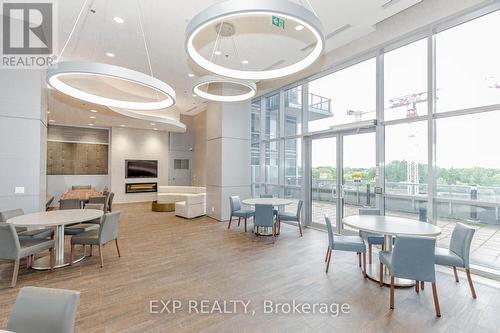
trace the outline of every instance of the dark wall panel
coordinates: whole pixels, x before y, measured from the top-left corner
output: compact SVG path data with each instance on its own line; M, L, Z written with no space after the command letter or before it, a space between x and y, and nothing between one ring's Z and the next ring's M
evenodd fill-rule
M48 141L47 170L47 175L97 175L108 174L108 145L100 144L71 143L65 142L58 142Z

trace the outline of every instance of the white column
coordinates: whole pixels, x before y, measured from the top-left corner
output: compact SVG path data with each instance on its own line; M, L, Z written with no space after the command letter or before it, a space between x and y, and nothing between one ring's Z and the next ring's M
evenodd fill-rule
M45 86L45 71L39 70L0 70L0 210L20 208L24 209L26 213L45 210L46 194L46 149L47 127L47 103Z
M207 215L220 221L226 221L230 218L229 195L239 195L242 200L251 196L250 172L250 130L251 108L250 101L238 103L209 103L207 109L207 154L206 158L207 180Z

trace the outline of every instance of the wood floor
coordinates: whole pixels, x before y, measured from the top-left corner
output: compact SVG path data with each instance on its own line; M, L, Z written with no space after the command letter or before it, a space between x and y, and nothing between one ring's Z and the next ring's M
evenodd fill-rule
M50 272L40 272L21 268L16 289L9 288L12 264L0 263L0 328L5 326L19 288L26 286L35 286L81 290L81 299L76 326L76 332L330 332L337 330L350 332L500 332L500 283L474 276L478 299L472 300L464 272L459 272L460 283L454 283L452 269L437 273L437 283L442 315L440 319L436 318L430 284L417 295L414 289L395 289L395 311L389 311L389 288L381 288L375 283L362 277L356 254L337 252L333 254L329 274L324 273L327 237L325 233L309 229L304 229L304 237L300 238L297 228L284 225L274 246L269 238L252 239L251 232L244 233L242 228L232 227L227 231L227 223L220 223L206 217L190 220L177 218L171 213L154 213L150 211L150 204L115 205L114 209L122 211L119 234L122 257L118 258L113 243L104 248L104 268L100 268L97 254L73 266ZM250 300L255 314L189 314L187 310L174 314L149 314L149 303L151 299L207 300ZM290 314L272 315L263 313L263 301L290 302L294 299L299 302L349 303L351 312L334 317L323 314Z

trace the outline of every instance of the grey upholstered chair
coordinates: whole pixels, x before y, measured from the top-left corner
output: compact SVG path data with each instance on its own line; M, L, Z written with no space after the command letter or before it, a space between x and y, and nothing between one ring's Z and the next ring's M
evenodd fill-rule
M92 189L92 186L90 185L73 185L72 188L72 190L77 190L88 189Z
M469 259L470 249L473 236L476 230L461 223L457 223L452 233L449 249L436 247L435 252L436 260L436 264L453 267L456 282L459 282L457 271L456 267L461 267L465 269L473 299L477 298L470 272Z
M273 243L275 242L276 234L276 227L277 227L272 205L265 205L257 204L255 207L254 227L253 237L255 238L256 235L255 228L260 227L272 228L272 235Z
M273 194L260 194L260 198L272 198L274 197ZM278 209L273 209L273 214L274 212L275 216L277 216L279 212Z
M416 292L419 292L419 286L420 282L431 282L432 286L436 316L441 316L436 286L435 271L435 238L410 236L397 236L395 242L393 252L383 251L379 253L380 261L380 286L383 286L383 265L387 267L391 276L390 301L390 308L394 310L394 299L395 277L405 279L416 280L415 286Z
M364 231L359 231L359 235L368 245L369 263L372 264L372 245L383 245L384 243L384 239L383 235L378 234ZM381 215L379 209L367 208L363 208L359 209L359 215Z
M335 250L341 251L356 252L358 256L359 261L359 265L361 268L361 254L363 258L363 274L366 279L366 247L361 237L357 236L335 236L333 230L330 218L327 214L324 214L325 221L327 226L328 236L328 240L329 242L326 255L325 262L327 262L326 273L328 273L332 252Z
M94 203L87 203L86 205L85 203L84 209L90 209L103 210L104 212L104 204Z
M19 240L17 233L13 225L5 223L0 223L0 259L14 261L14 269L11 284L11 288L16 286L20 263L20 259L27 258L28 266L31 266L34 254L49 250L50 254L50 259L51 269L53 269L54 263L54 240L48 239L39 239Z
M37 229L29 230L24 227L14 227L17 233L20 240L25 240L34 238L37 239L43 239L53 237L54 233L52 229L49 228L45 229ZM8 219L23 215L24 215L24 211L21 209L16 209L0 212L0 223L5 223Z
M297 211L295 213L285 212L278 212L278 232L280 232L281 222L282 221L296 222L298 224L300 235L302 238L301 217L302 213L303 201L299 199L297 207Z
M104 196L90 196L88 202L90 204L100 204L104 205L104 210L106 213L107 209L108 201L108 197L103 195Z
M240 196L232 196L229 198L230 202L230 215L231 213L230 220L228 225L228 229L230 229L231 224L233 216L234 217L238 217L238 226L240 226L241 218L244 218L244 227L245 233L247 230L247 219L251 217L254 217L256 211L252 210L243 210L241 206Z
M50 196L46 202L46 206L45 207L46 211L49 211L51 207L51 205L55 198L53 197L55 196Z
M99 225L102 220L103 217L88 221L84 223L80 223L71 225L65 227L65 235L73 236L78 235L85 232L99 229ZM84 209L92 209L103 210L104 204L86 204ZM93 248L90 244L90 256L94 255L93 254ZM86 254L86 245L83 245L84 257Z
M115 195L114 192L110 192L108 198L107 208L107 212L112 212L112 207L114 196Z
M118 253L118 256L121 257L118 241L118 225L120 217L120 211L109 213L104 215L98 230L91 230L72 237L71 240L70 263L73 263L74 246L77 244L84 245L90 245L92 250L92 245L95 245L99 247L99 252L101 268L103 267L103 254L102 250L103 246L112 241L115 241L116 248Z
M61 199L59 202L59 208L60 210L73 209L80 209L81 207L81 203L80 199Z
M79 291L33 287L25 287L20 290L12 309L8 323L7 330L14 332L25 333L70 333L74 332L74 328L80 296Z

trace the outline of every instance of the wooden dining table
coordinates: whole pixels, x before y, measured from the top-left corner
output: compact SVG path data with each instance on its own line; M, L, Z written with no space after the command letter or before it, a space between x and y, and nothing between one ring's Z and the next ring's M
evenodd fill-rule
M80 189L76 190L69 190L64 193L61 197L61 199L78 199L81 201L88 201L91 196L100 196L104 195L100 192L99 192L94 189Z
M84 205L84 204L88 202L90 197L97 196L103 196L102 192L99 192L94 189L78 189L76 190L69 190L64 193L61 197L61 200L70 199L76 199L80 200L80 203L82 209Z

